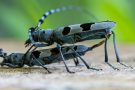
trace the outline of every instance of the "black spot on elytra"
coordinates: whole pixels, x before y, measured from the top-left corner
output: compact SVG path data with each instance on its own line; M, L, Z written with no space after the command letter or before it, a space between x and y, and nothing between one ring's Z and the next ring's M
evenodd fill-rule
M67 35L70 31L71 28L69 27L64 27L63 31L62 32L63 35Z
M41 52L37 51L35 51L31 53L36 57L34 58L39 58Z
M84 23L86 24L82 24L79 26L83 28L82 32L83 31L89 31L91 27L92 24L95 24L93 23Z

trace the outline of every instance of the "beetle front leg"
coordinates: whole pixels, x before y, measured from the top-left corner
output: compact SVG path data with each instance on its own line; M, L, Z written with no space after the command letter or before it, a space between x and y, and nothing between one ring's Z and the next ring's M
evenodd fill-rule
M75 73L71 71L70 71L67 65L64 57L61 49L61 45L57 44L58 50L59 48L60 54L61 56L63 61L66 68L67 72L71 73Z

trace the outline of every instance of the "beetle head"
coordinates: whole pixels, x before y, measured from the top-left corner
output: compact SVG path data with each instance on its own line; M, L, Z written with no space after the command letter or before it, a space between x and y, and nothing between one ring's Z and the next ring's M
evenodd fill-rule
M8 64L13 65L18 65L18 67L21 63L22 65L23 58L23 54L17 53L13 53L8 56L3 57L3 62L2 60L1 66L6 65L10 65Z

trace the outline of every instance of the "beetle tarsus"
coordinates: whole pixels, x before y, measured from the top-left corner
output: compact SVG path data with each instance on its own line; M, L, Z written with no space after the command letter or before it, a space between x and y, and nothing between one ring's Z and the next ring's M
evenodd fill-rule
M115 70L119 70L119 69L115 67L108 62L104 62L113 69Z
M125 64L121 62L118 62L119 64L127 68L129 68L133 69L133 67Z

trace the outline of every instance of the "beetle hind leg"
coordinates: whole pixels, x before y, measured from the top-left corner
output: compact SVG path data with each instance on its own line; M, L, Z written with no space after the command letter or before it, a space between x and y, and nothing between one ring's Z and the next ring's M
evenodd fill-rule
M106 37L104 49L105 49L105 63L113 69L115 70L119 70L119 69L112 65L108 62L108 58L107 45L107 41L108 39Z
M133 67L131 66L129 66L121 62L118 52L118 50L116 44L115 34L112 30L113 37L113 41L115 53L117 61L119 64L125 67L133 69Z

